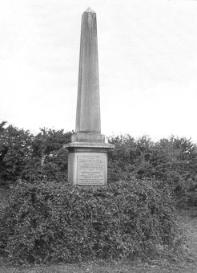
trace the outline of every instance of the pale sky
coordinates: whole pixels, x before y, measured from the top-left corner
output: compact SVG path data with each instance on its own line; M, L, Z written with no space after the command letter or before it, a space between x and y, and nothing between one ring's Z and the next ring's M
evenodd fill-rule
M172 135L191 138L197 143L197 0L191 0L0 0L0 121L4 120L20 128L28 129L36 134L40 128L44 127L69 131L75 128L80 32L82 12L89 7L95 10L97 14L99 54L101 112L102 133L107 135L128 133L137 138L146 134L154 140Z

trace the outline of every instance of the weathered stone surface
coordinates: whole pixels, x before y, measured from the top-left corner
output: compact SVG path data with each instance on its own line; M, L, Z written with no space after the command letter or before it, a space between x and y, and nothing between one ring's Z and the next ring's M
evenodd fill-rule
M101 132L100 109L99 84L98 61L98 56L97 33L97 28L96 13L89 8L82 15L81 31L80 52L79 68L78 87L77 111L76 118L76 132L94 132L99 133Z
M71 152L69 153L68 162L68 170L69 168L68 177L69 181L73 183L75 185L105 185L107 182L107 153L103 152L91 152L91 150L86 149L86 151Z
M72 142L87 142L100 143L104 143L105 141L105 136L101 134L93 132L78 132L72 135Z

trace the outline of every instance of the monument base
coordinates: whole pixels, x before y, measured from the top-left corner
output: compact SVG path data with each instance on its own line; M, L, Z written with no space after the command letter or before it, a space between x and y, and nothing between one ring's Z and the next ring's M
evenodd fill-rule
M74 133L71 137L71 141L74 142L86 142L91 143L89 142L94 143L104 143L105 141L105 136L100 134L101 133L87 132L76 132L78 133Z
M113 145L109 144L101 143L73 142L72 142L65 146L69 149L68 160L68 181L74 185L89 186L94 185L101 186L106 185L107 181L107 166L108 158L107 151L113 148Z

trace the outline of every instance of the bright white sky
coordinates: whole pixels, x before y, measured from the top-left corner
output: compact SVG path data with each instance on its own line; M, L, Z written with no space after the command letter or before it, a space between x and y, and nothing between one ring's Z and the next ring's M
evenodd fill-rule
M148 135L154 140L172 135L190 137L197 143L197 1L193 0L5 0L0 0L0 121L5 120L20 128L29 129L33 132L37 132L41 127L70 130L75 129L75 119L76 107L81 13L90 6L97 12L99 52L100 84L102 132L107 135L128 133L135 137Z

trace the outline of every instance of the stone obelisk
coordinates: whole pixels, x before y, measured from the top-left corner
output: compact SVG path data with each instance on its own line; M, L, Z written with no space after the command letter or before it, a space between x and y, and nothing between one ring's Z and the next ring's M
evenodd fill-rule
M89 8L82 14L81 33L79 66L78 89L77 109L76 118L76 127L75 132L72 136L72 141L67 146L69 151L68 160L68 179L72 184L79 185L105 185L107 182L107 151L113 147L112 145L105 143L105 138L101 133L100 105L99 82L98 55L97 28L96 13Z

